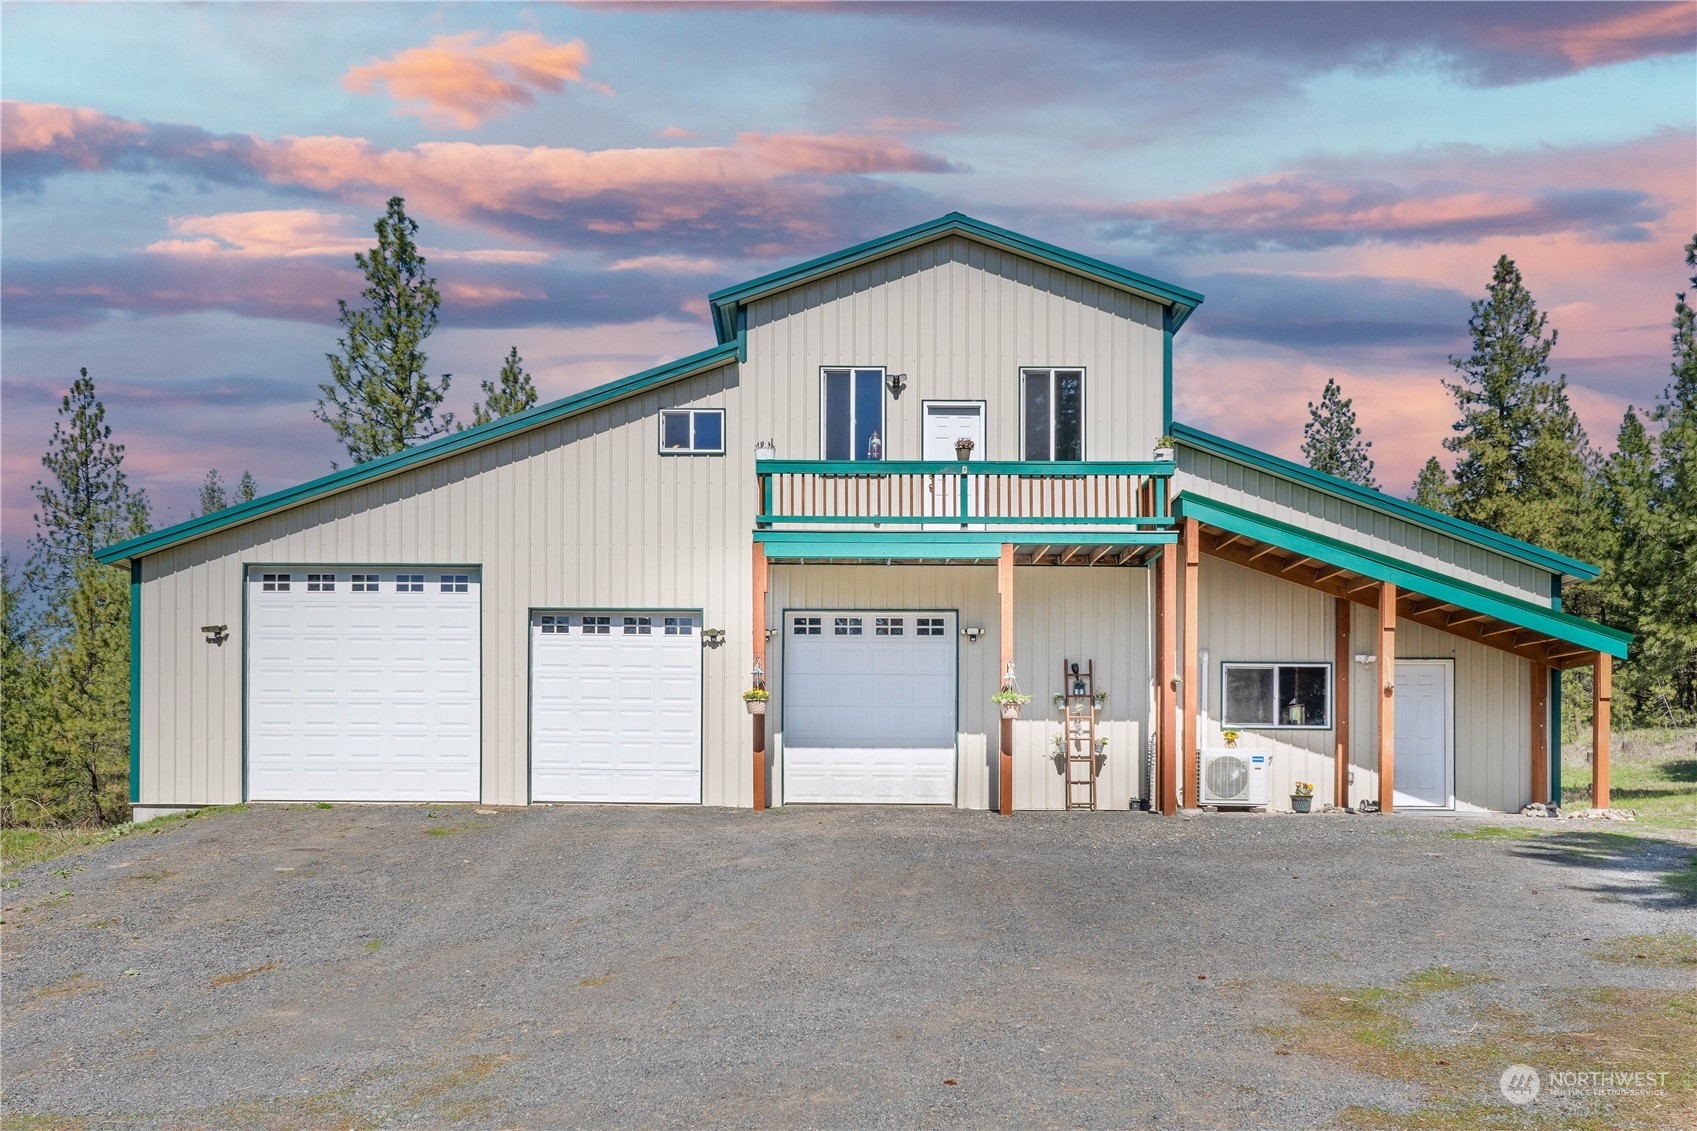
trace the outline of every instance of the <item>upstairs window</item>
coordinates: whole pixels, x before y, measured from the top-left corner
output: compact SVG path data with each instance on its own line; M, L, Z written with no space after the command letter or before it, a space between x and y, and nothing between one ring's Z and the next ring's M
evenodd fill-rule
M1023 459L1030 461L1079 461L1084 459L1083 426L1083 369L1021 369L1023 424Z
M660 450L662 454L723 454L725 450L724 441L724 409L677 409L660 411Z
M1250 663L1228 663L1223 665L1223 726L1249 728L1330 729L1331 665L1325 664Z
M822 372L822 453L824 459L840 461L878 460L884 458L885 439L884 420L884 370L880 368L824 368Z

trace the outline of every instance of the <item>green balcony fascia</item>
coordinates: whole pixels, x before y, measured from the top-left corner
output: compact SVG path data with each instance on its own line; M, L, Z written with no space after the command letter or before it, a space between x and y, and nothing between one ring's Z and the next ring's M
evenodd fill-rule
M868 516L821 515L785 515L761 514L756 518L760 524L805 523L841 525L846 524L877 525L883 524L902 525L934 524L943 525L990 525L1012 528L1035 526L1084 528L1103 527L1143 527L1176 529L1176 521L1170 517L1147 516L1090 517L1086 516L1039 516L924 515Z
M869 531L782 531L755 530L753 540L762 544L767 558L778 561L800 559L813 560L968 560L995 561L1004 545L1057 545L1066 540L1050 538L1014 538L1011 532L968 531L964 532L922 531L885 532ZM1123 533L1101 533L1075 540L1078 544L1127 546L1176 544L1177 532L1136 531Z
M864 477L883 477L907 474L1009 475L1036 478L1074 478L1097 475L1113 475L1167 478L1173 476L1175 464L1168 461L1093 461L1071 462L1034 461L849 461L765 459L757 461L756 474L809 474Z

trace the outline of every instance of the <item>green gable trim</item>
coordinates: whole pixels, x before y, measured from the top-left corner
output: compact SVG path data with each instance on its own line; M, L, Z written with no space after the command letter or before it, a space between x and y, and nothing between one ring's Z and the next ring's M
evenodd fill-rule
M1179 515L1336 566L1428 596L1585 648L1625 659L1632 636L1590 621L1509 596L1399 560L1186 492L1177 502Z
M1175 532L1124 531L1106 532L1074 532L1071 538L1026 532L980 532L786 531L756 530L752 539L762 544L768 558L776 560L918 560L961 559L993 561L999 557L1001 545L1163 545L1177 543Z
M720 342L733 338L739 325L739 311L750 301L950 234L963 235L1151 299L1169 308L1169 328L1175 332L1204 299L1202 294L984 222L954 211L942 217L714 292L709 297Z
M108 564L121 563L199 537L458 454L738 360L742 342L735 338L724 344L489 423L445 436L260 498L109 546L95 553L97 560Z
M132 806L140 801L142 678L141 653L142 633L142 569L140 560L130 560L130 571L129 742L129 771L128 794Z
M1356 503L1536 567L1583 580L1597 578L1600 568L1462 520L1306 467L1175 421L1168 430L1180 444L1255 468L1296 483Z

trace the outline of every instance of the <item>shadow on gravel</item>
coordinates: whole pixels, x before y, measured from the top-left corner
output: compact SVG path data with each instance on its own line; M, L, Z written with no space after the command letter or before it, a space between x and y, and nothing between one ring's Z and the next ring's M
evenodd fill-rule
M1682 845L1623 833L1596 831L1574 831L1546 835L1514 845L1511 851L1524 858L1551 864L1583 867L1593 882L1573 884L1577 890L1589 891L1605 899L1630 903L1647 909L1668 910L1697 908L1697 857Z

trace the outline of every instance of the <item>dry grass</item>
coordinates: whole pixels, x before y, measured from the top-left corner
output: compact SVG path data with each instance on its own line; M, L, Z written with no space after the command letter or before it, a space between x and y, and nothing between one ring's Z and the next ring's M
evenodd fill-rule
M1626 965L1643 965L1674 968L1697 967L1697 937L1685 932L1670 931L1657 934L1626 936L1610 940L1587 953L1600 961Z
M258 966L232 974L216 976L210 980L210 987L215 989L234 984L255 976L278 968L279 964L276 960L271 960Z

